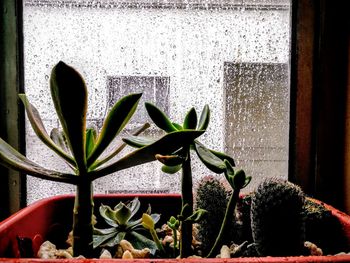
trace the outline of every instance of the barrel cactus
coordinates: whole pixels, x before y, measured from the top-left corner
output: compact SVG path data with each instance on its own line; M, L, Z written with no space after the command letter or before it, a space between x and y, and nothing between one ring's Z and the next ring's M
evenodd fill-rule
M260 256L290 256L302 254L304 243L305 230L303 221L303 208L305 197L301 189L297 186L287 181L276 179L268 179L259 185L252 199L251 210L251 222L253 238L255 243L256 250Z

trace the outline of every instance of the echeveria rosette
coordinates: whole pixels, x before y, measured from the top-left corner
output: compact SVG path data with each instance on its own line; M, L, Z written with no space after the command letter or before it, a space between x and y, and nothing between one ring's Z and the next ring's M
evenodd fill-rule
M53 68L50 79L50 89L56 112L63 130L53 129L49 137L38 110L30 103L25 94L19 95L25 107L30 122L37 137L67 163L72 169L72 173L64 173L45 168L25 157L0 138L0 164L27 174L43 179L76 185L75 206L73 212L73 250L75 256L82 255L88 257L92 255L92 220L93 202L92 181L117 171L156 160L154 156L158 153L165 155L173 153L199 136L204 132L197 131L176 131L150 143L146 146L132 152L121 158L115 158L127 144L123 143L118 145L109 153L103 154L115 137L119 135L134 113L141 97L140 93L127 95L116 102L109 112L103 123L102 129L99 135L96 129L86 128L87 104L88 92L83 78L75 69L61 61ZM137 135L149 126L145 125L132 134Z
M128 240L136 249L151 248L149 249L154 250L158 247L149 237L148 232L143 226L142 218L136 219L135 218L136 213L140 210L140 202L137 197L130 202L126 204L122 202L118 203L113 209L106 205L100 205L99 211L101 216L110 228L103 229L95 228L94 233L93 242L94 248L99 247L114 247L119 244L120 241L124 239ZM151 209L149 208L145 213L151 219L154 224L160 220L160 214L151 214Z

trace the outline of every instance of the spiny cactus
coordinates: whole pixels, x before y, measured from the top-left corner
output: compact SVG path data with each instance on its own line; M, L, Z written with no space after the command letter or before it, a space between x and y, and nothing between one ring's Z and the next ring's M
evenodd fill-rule
M199 183L197 190L196 201L196 207L204 209L208 212L204 218L199 222L198 229L198 238L202 243L201 247L203 255L208 254L220 230L220 226L225 214L225 210L228 202L229 194L222 183L217 179L213 177L205 178Z
M259 185L252 199L251 210L251 222L253 237L257 251L260 256L290 256L302 254L305 232L303 220L303 207L305 198L301 189L297 186L287 181L276 179L268 179Z
M346 240L344 236L342 226L340 222L333 216L331 211L325 207L322 203L318 203L313 200L307 197L304 205L305 223L305 232L306 240L310 241L318 246L323 250L324 254L335 254L340 252L349 250Z

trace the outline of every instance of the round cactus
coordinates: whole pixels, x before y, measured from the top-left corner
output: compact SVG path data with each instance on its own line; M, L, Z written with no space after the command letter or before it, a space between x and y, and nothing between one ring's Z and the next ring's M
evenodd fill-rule
M203 209L207 210L206 216L199 222L198 229L198 238L202 244L201 248L203 255L206 255L210 250L219 232L222 221L225 215L225 212L228 201L228 193L221 182L213 177L205 179L201 181L197 189L196 206Z
M303 216L303 206L305 197L301 189L297 186L287 181L279 179L268 179L259 185L255 193L252 198L251 211L251 222L253 238L255 243L256 250L260 256L286 256L301 255L303 250L305 232Z

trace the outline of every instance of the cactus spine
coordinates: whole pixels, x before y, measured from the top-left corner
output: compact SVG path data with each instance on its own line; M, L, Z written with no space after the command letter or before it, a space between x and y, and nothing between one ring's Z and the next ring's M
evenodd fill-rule
M251 222L253 237L257 251L260 256L290 256L302 254L305 232L303 220L303 206L305 197L301 189L297 186L287 181L276 179L268 179L259 185L252 199L251 210Z

